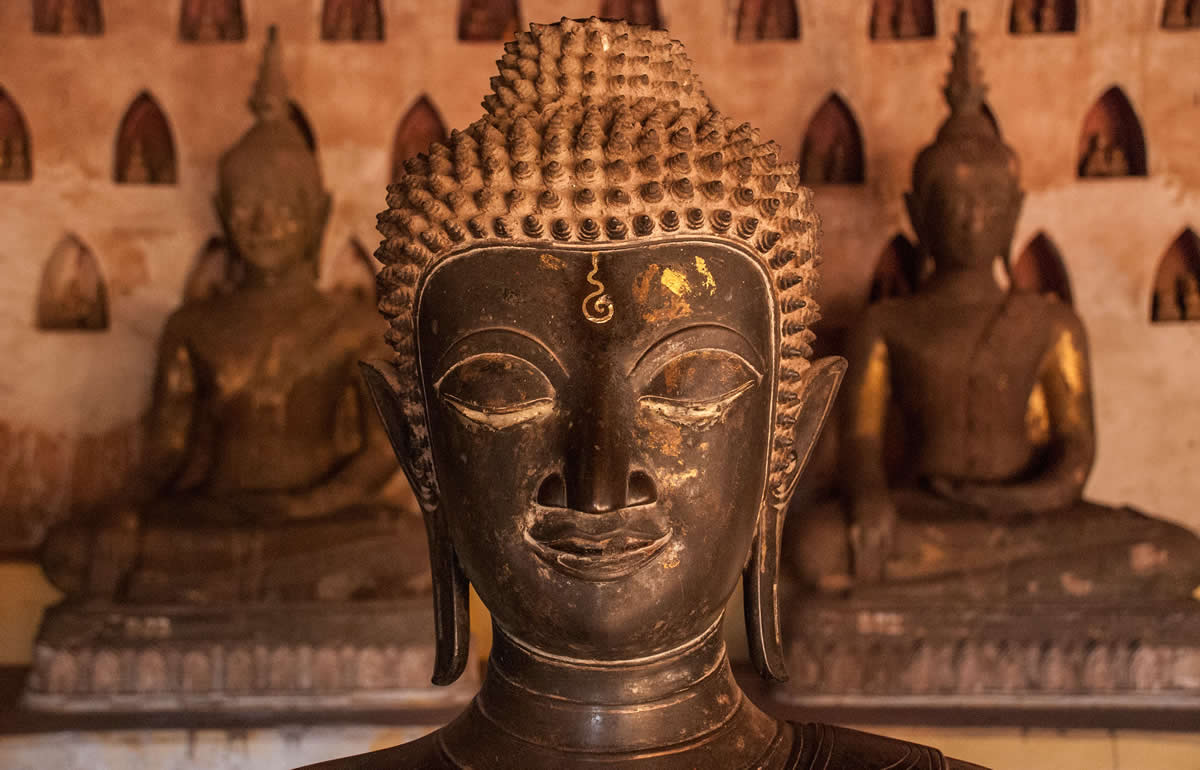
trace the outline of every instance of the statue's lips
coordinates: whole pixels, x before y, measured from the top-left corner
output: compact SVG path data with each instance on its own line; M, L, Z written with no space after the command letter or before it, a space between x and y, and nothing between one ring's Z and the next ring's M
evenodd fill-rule
M607 513L595 514L565 509L540 509L536 522L525 532L525 540L538 557L555 569L578 578L597 581L617 579L631 574L647 564L666 546L674 533L662 515L648 507L624 509Z

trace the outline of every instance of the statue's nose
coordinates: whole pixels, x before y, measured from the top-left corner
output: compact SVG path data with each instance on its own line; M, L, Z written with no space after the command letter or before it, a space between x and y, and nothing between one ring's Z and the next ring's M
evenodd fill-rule
M570 437L562 474L552 474L542 482L538 494L538 503L593 513L603 513L653 502L657 499L656 485L648 473L633 466L630 461L632 442L631 432L622 430L610 417L576 422L577 428Z

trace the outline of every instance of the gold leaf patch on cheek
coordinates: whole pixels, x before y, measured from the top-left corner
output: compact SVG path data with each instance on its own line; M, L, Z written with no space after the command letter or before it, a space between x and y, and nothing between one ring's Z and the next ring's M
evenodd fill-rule
M676 463L683 465L683 441L681 428L677 425L664 420L656 419L642 412L637 416L636 421L640 441L645 445L666 458L674 459Z

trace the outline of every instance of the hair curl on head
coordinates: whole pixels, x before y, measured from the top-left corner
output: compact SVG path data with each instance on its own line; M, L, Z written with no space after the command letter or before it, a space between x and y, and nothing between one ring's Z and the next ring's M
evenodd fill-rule
M718 113L705 96L681 44L662 31L621 22L564 19L553 25L535 25L506 45L481 119L405 163L406 174L388 189L388 209L378 216L384 240L375 256L385 265L378 277L381 313L389 320L388 342L394 347L396 365L410 390L403 395L411 445L422 456L417 462L416 494L428 505L437 498L416 361L414 306L419 280L438 261L463 249L504 241L589 243L670 237L675 232L713 236L749 249L768 268L779 309L780 366L771 461L772 488L796 459L791 447L791 430L799 405L799 385L811 354L811 323L819 317L813 297L817 278L819 221L795 163L780 163L778 145L762 141L748 123L737 124Z

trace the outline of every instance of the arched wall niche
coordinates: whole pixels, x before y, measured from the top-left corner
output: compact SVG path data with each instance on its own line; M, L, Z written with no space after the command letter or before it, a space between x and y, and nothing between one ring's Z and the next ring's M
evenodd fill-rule
M1119 87L1113 86L1102 95L1086 114L1081 132L1078 155L1077 173L1080 178L1103 178L1133 176L1145 176L1147 172L1147 154L1145 140L1140 121L1130 102Z
M929 38L936 36L936 16L933 0L874 0L871 12L869 33L872 40L895 40Z
M903 234L897 234L887 244L878 258L868 294L868 304L874 304L887 298L908 296L916 292L923 280L926 272L926 266L921 253L911 241Z
M118 130L114 162L114 181L124 184L174 184L177 180L177 166L175 148L170 127L165 114L151 95L144 91L134 99L124 116Z
M420 153L426 152L432 143L446 141L447 134L443 121L427 95L422 95L402 118L397 128L393 144L392 180L396 182L404 173L404 161Z
M634 24L648 25L659 29L663 28L663 21L657 0L604 0L601 6L599 14L600 18L609 19L622 19Z
M1043 294L1053 294L1066 304L1073 304L1073 298L1070 282L1064 262L1058 249L1045 233L1038 233L1029 242L1015 261L1010 271L1013 290Z
M802 145L800 160L800 172L803 182L810 185L831 184L861 184L865 178L864 157L861 133L851 110L841 97L832 93L814 114L808 126Z
M219 42L242 41L246 36L246 25L241 0L183 0L180 15L180 39L189 42Z
M1009 20L1009 31L1015 35L1036 34L1070 33L1076 31L1078 20L1078 10L1076 0L1013 0Z
M99 264L90 249L75 236L68 234L55 248L44 267L36 304L36 325L38 329L50 331L65 331L69 330L98 331L107 329L109 325L108 291Z
M385 37L384 17L379 0L325 0L322 11L321 26L321 36L324 41L383 41Z
M51 35L90 35L95 36L103 34L104 28L103 14L100 0L34 0L33 5L34 34Z
M1191 228L1186 228L1170 245L1160 260L1154 281L1151 299L1150 315L1153 322L1187 321L1200 321L1200 236Z
M20 182L32 180L33 171L32 148L28 127L20 110L15 101L0 87L0 182Z
M742 0L738 10L736 29L736 39L741 41L801 39L801 23L799 9L795 0Z
M458 18L458 39L462 41L506 41L512 38L521 27L521 18L517 0L460 0Z
M1200 4L1194 0L1164 0L1161 22L1162 28L1170 30L1182 30L1200 28Z
M358 240L352 236L334 255L324 269L323 283L333 289L352 292L366 298L376 299L376 283L375 278L378 268L378 264Z

